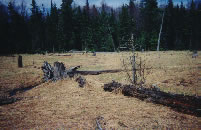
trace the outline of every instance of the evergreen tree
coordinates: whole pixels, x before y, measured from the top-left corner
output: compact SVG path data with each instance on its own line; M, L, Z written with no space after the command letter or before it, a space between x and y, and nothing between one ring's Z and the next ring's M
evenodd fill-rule
M26 45L28 40L26 39L29 37L27 32L28 32L26 27L27 27L26 23L25 22L25 17L23 16L17 11L13 2L9 2L8 7L10 19L10 26L9 30L10 34L9 33L10 38L8 39L9 41L9 45L12 53L21 53L26 52L27 47Z
M16 51L17 43L16 45L17 36L15 34L17 33L16 24L18 23L15 23L19 21L17 20L19 16L18 17L18 13L17 13L14 8L14 4L13 2L9 2L8 6L9 14L11 20L10 25L10 29L9 27L10 31L10 35L9 33L10 38L7 40L9 40L9 44L11 53L15 53Z
M201 23L200 25L201 21L201 2L199 2L197 8L197 39L198 37L197 46L197 50L201 50L201 43L200 45L201 41Z
M136 11L137 13L136 7L134 3L134 0L130 0L129 5L129 13L130 21L131 33L135 35L136 36L137 36L136 31L136 18L137 20L136 16L137 17Z
M74 45L76 49L81 50L82 50L83 47L81 46L83 45L82 40L83 24L83 16L82 11L80 6L76 7L78 8L75 8L73 19L73 24L74 22L73 27L74 27L73 31L74 29L75 40L74 38L75 44L76 45Z
M98 51L100 48L99 49L100 45L100 37L101 39L99 27L100 27L100 22L99 24L100 19L100 15L95 5L93 5L92 10L91 17L91 21L92 35L93 33L92 37L92 41L94 48L93 46L93 51Z
M145 18L144 17L145 13L145 9L144 11L145 5L145 0L140 0L139 9L138 20L137 18L136 25L137 41L136 41L140 46L141 48L146 49L146 34L144 25L145 21L144 22Z
M72 40L73 30L73 23L72 19L73 15L72 4L73 0L62 0L61 8L61 12L59 17L58 30L59 31L58 34L59 37L58 38L59 46L60 50L70 50L72 48L72 44L70 44Z
M182 24L179 24L183 22L181 20L180 22L182 15L180 15L180 9L179 5L177 5L174 11L175 15L174 13L175 17L174 16L175 25L175 45L174 43L175 48L173 49L179 49L179 50L183 49L183 45L181 39L181 34L182 36L181 31L182 30L180 25Z
M179 27L180 34L181 38L180 36L181 39L180 39L182 43L181 44L181 48L184 49L189 49L188 42L188 38L187 40L188 36L187 27L188 25L187 18L188 20L187 13L185 6L184 6L182 1L180 5L179 18L180 18L178 24L177 24Z
M164 22L165 26L164 31L165 29L166 43L167 49L172 50L175 48L175 34L176 36L175 31L175 22L174 18L175 18L174 12L174 8L172 0L169 0L168 3L168 5L166 9L165 18Z
M82 50L87 50L85 51L93 50L94 47L92 39L93 35L92 37L93 33L92 35L93 31L92 33L91 23L90 14L90 9L88 0L86 0L86 5L84 6L83 13L83 21L82 19L83 25L82 24L83 28L82 34L81 38L82 36L82 41L83 45L82 48L83 46Z
M99 43L98 47L100 47L100 50L103 51L114 51L114 42L112 36L112 32L109 22L109 16L106 11L106 9L107 5L104 3L102 3L102 10L100 15L99 28Z
M110 20L109 18L110 28L110 32L111 32L114 44L114 49L116 50L119 46L119 22L118 22L116 17L116 13L112 7L111 11Z
M1 45L0 50L0 54L6 54L11 53L10 48L9 41L8 43L9 38L8 38L10 34L9 33L9 22L8 24L9 17L7 11L7 7L3 4L0 2L0 41Z
M196 39L197 41L196 33L197 27L198 23L197 25L196 9L195 5L194 0L191 1L191 2L189 14L189 31L190 35L189 33L190 37L189 35L190 39L190 49L193 50L197 49L197 46L196 41L197 43Z
M31 9L31 14L27 12L23 3L19 6L16 7L14 2L9 2L8 7L4 6L0 1L0 36L1 44L3 44L0 49L2 53L19 53L49 51L49 52L62 51L73 49L92 51L113 51L120 46L124 46L131 47L127 44L133 34L134 36L135 43L140 44L139 49L143 48L149 50L155 50L157 43L162 14L162 8L158 8L157 4L157 0L141 0L140 5L135 5L135 0L129 0L129 5L124 5L120 8L115 10L111 7L107 6L103 1L101 8L97 8L94 4L91 8L88 0L83 8L79 6L72 7L73 0L62 0L61 8L59 10L51 0L51 9L46 14L45 6L38 6L35 0L32 0ZM194 50L201 49L201 3L197 0L191 0L187 9L186 8L182 1L180 5L174 6L173 0L168 0L168 4L165 8L165 12L163 28L161 38L161 47L170 50L178 50L189 49Z
M47 14L46 23L46 49L47 47L49 51L58 51L58 47L59 49L57 42L57 38L58 22L58 10L55 3L53 5L52 0L51 1L51 7L50 14Z
M119 18L120 18L120 38L119 36L120 40L120 44L124 46L128 46L129 45L125 45L130 38L132 33L132 31L130 23L129 10L127 5L123 5L122 8Z
M31 50L35 52L42 52L40 51L44 48L41 47L44 47L44 39L43 41L44 33L44 29L43 25L44 21L43 20L42 13L39 9L35 1L36 0L32 0L32 5L31 3L32 8L31 9L30 24L31 41L32 44L31 45Z
M159 15L159 11L157 5L157 1L155 0L145 0L144 3L144 8L142 9L143 25L144 35L145 37L146 49L150 50L151 49L155 49L157 45L158 34L159 30L159 17L160 19Z

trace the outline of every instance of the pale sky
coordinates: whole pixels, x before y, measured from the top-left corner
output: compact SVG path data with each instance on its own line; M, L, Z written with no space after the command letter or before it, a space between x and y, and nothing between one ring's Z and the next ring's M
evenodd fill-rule
M108 5L113 7L117 7L122 5L123 4L128 4L129 0L93 0L89 0L89 4L91 5L95 4L96 6L100 6L102 2L103 1ZM38 6L41 6L43 3L45 7L48 8L50 7L50 4L51 0L36 0ZM32 0L19 0L15 0L16 4L18 4L22 2L23 1L26 3L27 7L29 7L31 3ZM83 6L84 5L85 5L86 0L74 0L75 4ZM189 0L173 0L174 3L176 4L180 4L181 2L182 1L185 3ZM62 0L53 0L54 3L56 3L57 7L60 7L61 3ZM7 3L11 0L0 0L1 1L4 3ZM158 0L158 2L162 2L166 3L164 2L169 0L167 0ZM140 0L136 0L138 1Z
M128 3L128 0L104 0L107 5L111 6L116 7L120 6L125 3ZM43 3L45 7L50 7L51 0L36 0L37 5L40 6L41 6ZM99 6L103 0L89 0L89 4L91 5L95 4L95 5ZM32 1L33 0L15 0L16 4L18 4L22 2L23 1L25 2L27 6L31 6L30 5ZM87 0L74 0L74 3L78 5L82 5L81 6L85 5L86 1ZM59 6L60 8L61 2L63 0L52 0L54 4L55 2L58 8ZM4 3L7 3L11 0L0 0L1 1Z

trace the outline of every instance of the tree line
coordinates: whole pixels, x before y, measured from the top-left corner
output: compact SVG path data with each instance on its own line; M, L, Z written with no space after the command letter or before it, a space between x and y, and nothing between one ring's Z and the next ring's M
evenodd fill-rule
M51 1L51 8L46 10L44 5L38 6L35 0L32 0L31 8L28 11L23 3L20 6L15 4L15 2L9 2L7 6L0 2L0 40L1 44L0 53L3 54L26 53L39 53L47 51L50 52L63 52L71 50L102 51L118 51L120 47L129 47L128 43L132 36L134 41L133 43L138 45L137 49L156 50L159 32L163 14L164 14L164 22L162 28L160 50L201 50L201 3L193 0L186 6L182 3L179 5L174 5L172 0L168 0L167 5L159 7L157 1L158 0L142 0L138 4L134 0L130 0L128 4L125 4L118 8L109 7L106 3L102 3L100 8L92 5L86 0L86 4L82 7L73 5L73 0L62 0L62 3L59 9L56 4Z

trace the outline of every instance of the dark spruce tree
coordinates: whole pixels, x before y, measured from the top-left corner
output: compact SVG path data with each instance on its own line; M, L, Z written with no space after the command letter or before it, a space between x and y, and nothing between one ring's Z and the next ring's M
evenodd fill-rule
M1 44L0 53L25 53L29 52L36 53L44 51L55 52L62 52L73 49L91 51L114 51L120 46L127 46L128 41L133 33L135 42L139 45L137 49L155 50L157 43L163 9L162 8L158 8L156 0L141 0L140 4L135 4L135 0L129 0L129 4L116 9L108 6L103 2L102 7L98 8L94 5L90 8L88 0L86 0L86 4L84 7L76 6L72 7L73 0L62 0L61 8L57 8L55 4L51 2L51 9L46 14L45 6L37 6L36 0L32 0L31 9L31 13L28 13L25 8L23 3L19 6L15 6L15 2L10 2L7 7L0 2L0 36ZM161 47L166 50L180 50L187 49L196 50L201 49L201 3L196 0L191 0L185 9L185 5L181 2L180 6L174 6L173 1L169 0L168 4L165 8L165 12L163 28L161 38Z
M129 29L131 29L131 33L136 37L137 36L136 31L137 33L136 29L136 25L137 15L137 11L136 7L134 3L134 0L130 0L129 5L129 13L130 21L129 19L130 23L129 23L131 28Z
M198 46L197 41L197 30L198 24L201 24L199 23L198 22L198 18L197 20L198 16L197 18L196 6L194 2L194 0L192 0L190 5L189 16L189 20L188 18L189 24L189 36L190 42L189 40L190 44L190 49L192 50L196 50Z
M83 14L80 6L76 7L74 10L73 21L73 25L74 29L73 27L74 36L75 36L73 41L75 41L75 46L74 44L75 49L82 50L83 46L82 39L83 25L83 21L82 23L83 19Z
M120 42L120 46L127 47L128 47L127 42L130 38L131 37L132 29L131 31L130 20L129 13L129 9L127 5L123 5L122 8L119 18L120 20L119 19L120 23L120 36L119 34Z
M157 48L157 43L160 24L158 23L160 23L159 20L160 22L159 12L157 4L157 1L155 0L145 0L144 17L144 23L145 35L146 49L149 50L155 50L156 46Z
M8 42L9 38L8 38L10 34L9 33L9 21L8 23L9 18L7 10L7 7L3 4L0 1L0 41L1 45L0 50L0 54L6 54L11 53L10 47L9 45L10 43Z
M110 28L110 32L111 32L114 44L114 50L116 51L119 46L119 22L117 20L117 16L116 18L117 15L114 9L112 7L111 12L111 14L109 20Z
M200 25L201 21L201 2L199 2L197 6L197 20L198 18L197 24L198 22L197 33L198 43L197 44L198 48L197 49L201 50L201 23Z
M188 26L187 23L188 25L187 20L188 18L186 9L184 5L183 6L183 2L182 1L180 5L179 16L179 21L177 22L178 24L177 23L179 34L179 38L181 42L180 44L182 46L178 48L184 50L189 49L188 37L187 26Z
M73 22L72 24L73 20L72 18L73 14L72 5L73 0L62 0L61 8L59 18L58 27L58 31L59 31L57 35L58 35L58 42L59 50L62 51L70 50L72 47L73 42L70 41L72 41L73 31Z
M51 4L50 15L48 12L46 19L46 33L45 31L46 37L46 45L45 45L48 50L48 51L52 52L59 51L59 48L57 42L57 38L58 22L58 14L59 16L58 10L55 3L53 5L52 1L53 0L51 0Z
M92 35L93 33L92 37L92 41L94 48L93 46L93 51L98 51L100 48L100 34L99 30L100 22L99 24L100 16L99 11L97 9L95 5L94 4L91 10L91 21Z
M83 28L81 36L82 38L82 44L83 42L82 46L82 50L88 51L93 50L94 46L92 40L92 34L93 36L92 31L91 24L92 26L90 14L90 9L88 0L86 0L86 3L84 7L83 8L83 21L82 19L83 25L82 23Z
M16 8L14 2L9 2L8 7L9 16L10 20L9 25L8 45L10 46L10 53L25 53L27 49L27 44L29 40L28 41L29 36L28 34L27 25L25 19L24 13L21 12L21 15L20 13Z
M100 51L114 51L114 44L112 36L111 28L109 22L109 14L107 12L107 7L106 3L102 3L101 13L100 14L99 29L99 34L100 36L99 41Z
M175 46L175 27L176 25L174 17L175 19L175 11L172 0L169 0L168 3L165 14L164 25L165 34L166 40L166 46L168 50L174 50Z
M31 3L32 8L31 9L30 24L29 24L31 36L31 51L34 53L40 53L43 51L41 50L45 51L46 50L42 50L45 48L44 45L45 41L44 40L44 21L43 14L39 8L38 7L35 1L36 0L32 0L32 5Z

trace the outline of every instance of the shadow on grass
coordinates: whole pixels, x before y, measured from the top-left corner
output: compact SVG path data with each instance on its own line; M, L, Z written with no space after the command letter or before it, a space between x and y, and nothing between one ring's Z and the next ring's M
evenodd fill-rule
M18 92L21 93L25 92L32 89L38 85L33 85L35 86L31 85L31 86L18 88L14 89L10 91L9 90L9 95L10 97L15 96Z
M22 98L8 97L0 97L0 106L5 105L11 104L18 101L22 99Z
M30 90L43 83L44 82L39 82L33 85L32 85L26 87L16 88L12 90L8 91L8 96L1 96L0 99L0 106L14 103L23 99L22 97L13 97L18 94L16 93L23 93Z

